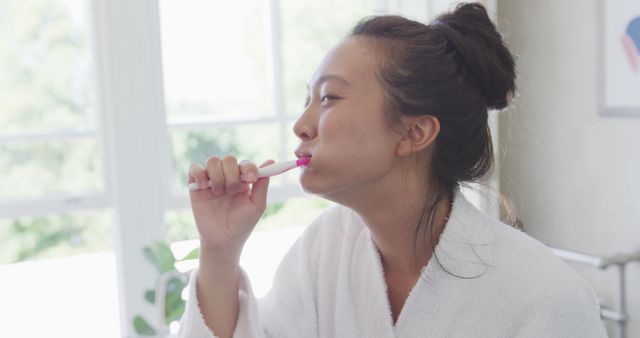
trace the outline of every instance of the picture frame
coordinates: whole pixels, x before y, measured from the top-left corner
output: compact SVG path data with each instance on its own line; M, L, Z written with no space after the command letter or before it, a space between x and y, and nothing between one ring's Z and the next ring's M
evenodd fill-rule
M599 29L600 41L598 48L600 57L599 66L599 112L601 116L617 116L640 117L640 1L634 0L618 0L614 1L600 0L600 25Z

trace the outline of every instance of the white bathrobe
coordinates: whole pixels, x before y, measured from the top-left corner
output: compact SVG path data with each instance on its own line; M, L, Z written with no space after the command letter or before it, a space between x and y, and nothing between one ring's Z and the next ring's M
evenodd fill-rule
M393 324L380 257L369 231L361 217L351 209L338 205L328 208L309 226L284 257L276 273L271 290L266 296L256 300L246 273L242 271L239 295L240 308L234 338L289 338L362 337L385 338L434 337L460 338L539 337L575 338L607 337L598 312L599 306L593 289L567 265L541 243L522 232L482 214L457 189L449 219L436 247L437 260L432 258L422 270L421 277L408 296L395 325ZM205 325L195 297L197 270L193 270L189 285L189 297L181 323L179 337L213 338L215 333Z

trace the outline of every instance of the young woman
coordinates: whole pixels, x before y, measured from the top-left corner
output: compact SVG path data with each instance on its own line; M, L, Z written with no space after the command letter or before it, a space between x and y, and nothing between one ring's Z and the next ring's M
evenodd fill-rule
M250 178L248 183L239 182L240 174L255 174L258 167L245 161L238 164L234 156L208 158L204 168L197 164L191 166L189 181L199 183L203 189L190 192L191 205L200 236L201 250L199 269L193 272L189 288L190 296L180 330L180 337L475 337L606 337L599 315L598 304L591 287L541 243L506 224L482 215L460 192L460 183L479 181L491 172L494 160L486 111L505 108L515 89L514 59L481 4L463 4L427 25L396 16L379 16L362 19L345 39L329 52L311 79L304 112L293 128L301 143L295 154L299 157L312 157L309 166L301 170L300 183L305 191L338 203L316 218L281 261L269 294L256 301L245 273L239 266L239 258L245 241L265 210L269 178ZM207 190L206 181L211 179L213 187Z

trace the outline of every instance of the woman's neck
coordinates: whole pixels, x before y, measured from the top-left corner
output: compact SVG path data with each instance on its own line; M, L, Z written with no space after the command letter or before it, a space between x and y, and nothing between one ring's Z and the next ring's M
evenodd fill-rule
M426 265L445 225L451 210L452 196L448 196L435 206L435 216L432 220L435 228L422 231L416 231L423 212L428 203L433 201L435 197L434 188L417 175L408 175L397 172L368 186L365 191L358 192L357 197L353 196L351 205L347 205L357 212L362 218L370 230L376 246L380 253L383 264L390 272L409 275L419 273L421 268Z
M451 211L451 200L448 198L437 205L433 225L436 228L416 231L423 208L417 209L413 216L406 219L405 223L399 223L382 226L369 225L372 235L373 240L380 254L383 267L387 273L397 275L414 276L419 275L421 269L428 263L437 244L441 234L444 230L449 215ZM421 224L420 226L431 226L429 225ZM426 237L432 234L432 237Z
M434 200L435 188L418 175L406 175L407 171L397 168L385 176L338 195L331 196L333 201L346 206L357 212L369 229L373 240L380 256L385 278L394 324L404 303L420 274L423 267L427 265L444 229L452 208L452 195L437 203L432 221L436 228L416 231L427 202Z

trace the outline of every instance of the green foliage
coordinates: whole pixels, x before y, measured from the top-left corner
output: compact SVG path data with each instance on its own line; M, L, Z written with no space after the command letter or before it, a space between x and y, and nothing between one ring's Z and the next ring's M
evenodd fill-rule
M184 311L185 307L185 301L182 299L181 294L183 290L186 286L181 280L173 279L168 282L166 301L165 315L167 324L180 319Z
M239 154L237 131L235 128L222 128L211 131L193 131L172 133L171 142L173 156L174 190L179 191L184 190L187 181L189 166L190 163L199 163L204 166L207 159L211 156L223 157L227 154Z
M262 219L264 219L268 218L273 215L277 214L278 212L284 208L285 204L285 202L277 202L279 203L274 203L268 204L263 215L262 214Z
M0 0L0 56L0 99L1 105L0 132L19 132L29 129L40 129L73 127L90 124L89 117L93 113L89 108L89 77L88 68L90 57L90 50L88 42L88 30L73 17L70 9L62 1L46 0ZM43 116L48 123L43 125Z
M146 301L152 304L155 304L155 290L148 290L144 293L144 297Z
M144 255L160 274L175 270L175 263L198 258L199 254L199 248L194 249L181 259L176 259L170 248L165 242L154 242L143 248ZM165 322L168 326L172 322L180 319L185 309L185 302L182 298L181 295L186 285L181 279L173 278L168 281L166 290L165 301ZM142 316L136 315L133 320L133 325L136 332L141 335L155 335L156 331ZM150 289L145 291L144 298L149 304L156 304L156 299L155 290Z
M0 92L0 134L16 134L32 131L45 131L56 129L90 127L94 125L95 114L90 101L91 85L90 81L91 51L88 39L89 31L74 13L73 7L80 3L55 0L0 0ZM103 182L96 140L87 138L70 140L43 140L28 142L0 143L0 199L25 199L60 193L99 190ZM108 215L101 210L40 217L24 217L13 220L0 220L0 264L22 261L29 259L64 255L108 249L111 245L108 233Z
M84 228L69 222L64 222L71 226L61 228L49 227L46 219L39 218L30 222L28 221L18 220L10 225L15 238L24 240L23 245L17 250L15 259L18 261L24 260L59 244L66 241L73 236L78 236ZM64 214L63 218L66 220L70 217Z
M215 130L215 132L205 133L189 132L186 136L186 143L187 147L184 160L188 161L190 163L203 163L209 156L216 156L220 157L229 154L235 154L239 153L236 132L234 129L226 128Z
M276 229L291 226L305 225L310 223L314 219L325 209L330 206L332 202L313 196L305 196L303 197L292 198L282 202L268 204L265 213L256 227L256 231L263 231Z
M156 330L151 327L144 318L138 315L134 317L133 321L133 325L136 332L141 335L152 336L156 334Z
M280 5L282 9L281 17L282 23L282 53L284 70L283 79L286 109L286 114L290 116L297 116L302 113L306 92L306 84L310 79L327 52L343 39L359 19L370 14L371 0L352 0L347 2L340 0L308 1L292 0L281 0Z
M55 194L69 192L83 192L99 190L103 185L101 161L95 140L82 139L78 140L54 140L23 143L16 143L0 144L0 172L4 173L0 177L0 199L33 198L48 194Z
M159 242L155 242L147 246L143 249L145 257L150 261L160 274L167 272L173 269L176 261L175 257L169 247L165 243Z
M200 249L199 247L194 249L182 258L180 261L184 261L198 258L199 257Z
M92 251L109 249L111 245L111 237L109 233L110 213L101 210L97 211L81 211L70 214L63 214L0 220L0 248L0 264L12 263L39 258L46 258L55 256L77 254Z

